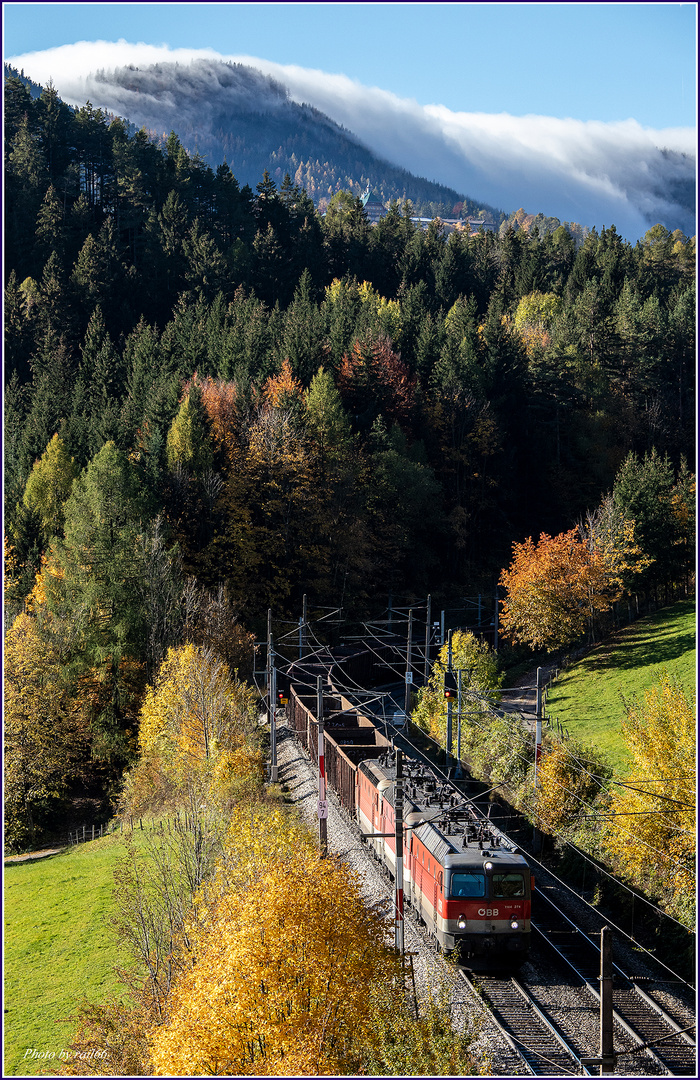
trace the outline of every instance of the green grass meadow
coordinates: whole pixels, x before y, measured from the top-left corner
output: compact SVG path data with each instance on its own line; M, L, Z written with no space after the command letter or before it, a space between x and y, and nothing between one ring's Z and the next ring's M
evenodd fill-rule
M609 638L584 658L562 673L547 694L546 715L560 720L574 738L604 751L618 776L628 775L630 759L621 735L621 722L625 716L624 699L643 695L654 683L663 670L679 681L687 695L694 695L696 687L696 602L689 600L676 603L630 625Z
M58 1023L72 1014L81 999L101 1000L117 987L111 969L121 960L116 943L104 920L112 909L113 869L125 849L118 834L72 848L39 861L4 865L5 922L4 927L4 1075L35 1075L58 1064L60 1051L68 1047L76 1026L70 1023ZM34 1060L24 1056L28 1049L55 1055L55 1059Z

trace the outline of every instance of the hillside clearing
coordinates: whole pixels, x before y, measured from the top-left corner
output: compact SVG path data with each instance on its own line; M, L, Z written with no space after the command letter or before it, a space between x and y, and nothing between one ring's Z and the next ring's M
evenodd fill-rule
M629 757L621 735L621 723L625 716L625 700L642 694L650 688L664 669L679 682L687 694L695 694L696 610L694 600L685 600L670 606L625 628L609 638L583 659L561 674L547 694L546 716L559 719L573 736L582 742L594 745L607 753L617 775L625 775L629 768Z

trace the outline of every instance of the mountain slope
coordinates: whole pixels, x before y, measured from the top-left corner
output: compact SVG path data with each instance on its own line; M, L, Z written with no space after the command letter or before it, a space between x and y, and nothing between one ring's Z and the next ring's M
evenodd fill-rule
M359 195L369 185L382 201L410 198L417 213L451 215L456 203L463 203L462 215L476 215L480 209L497 222L502 214L490 205L472 200L452 188L421 178L376 156L349 132L312 106L293 103L283 85L245 65L202 59L188 65L158 64L147 68L127 67L96 74L96 84L103 89L102 100L93 101L161 138L175 130L184 146L215 168L225 158L240 184L257 185L265 168L278 183L286 173L322 208L333 193L342 188Z

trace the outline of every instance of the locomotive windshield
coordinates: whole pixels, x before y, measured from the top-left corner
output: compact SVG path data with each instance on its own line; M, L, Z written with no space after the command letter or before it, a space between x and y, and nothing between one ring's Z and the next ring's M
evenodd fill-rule
M507 898L521 896L525 896L525 887L523 875L516 873L505 873L501 874L495 873L492 876L492 896L495 898Z
M450 892L452 896L461 897L481 897L485 896L485 879L483 874L471 872L453 872L451 876L451 881Z

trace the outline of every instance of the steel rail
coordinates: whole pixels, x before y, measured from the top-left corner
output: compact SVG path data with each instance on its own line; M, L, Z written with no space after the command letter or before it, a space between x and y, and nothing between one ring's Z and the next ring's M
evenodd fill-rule
M629 978L618 965L614 965L615 970L625 981L641 1003L654 1012L689 1049L695 1047L694 1041L666 1011ZM625 1019L618 1010L614 1010L613 1017L616 1024L629 1035L636 1047L634 1052L645 1053L665 1075L684 1075L674 1073L649 1044L656 1042L658 1038L645 1039ZM449 775L450 769L443 770L416 746L403 730L397 731L386 716L380 718L375 715L378 725L383 725L388 736L388 728L394 728L394 741L398 745L405 741L407 749L441 775L448 786L464 795L463 788L458 787ZM599 1003L600 995L589 976L558 948L538 925L531 923L532 930L539 935L572 971ZM529 1001L532 1012L582 1070L586 1068L576 1054L566 1043L519 984L513 979L514 987ZM578 941L597 951L597 945L587 934L562 912L555 907L558 916L579 936ZM523 1056L507 1033L503 1031L508 1043L522 1060ZM467 800L480 816L485 816L467 795ZM355 706L360 712L364 707L372 716L372 710L367 710L368 702ZM348 687L344 692L351 699L354 691ZM538 890L540 897L551 904L547 897ZM471 985L463 971L461 976ZM426 741L430 744L434 742L429 736Z
M624 971L615 964L614 968L619 977L623 979L626 985L624 989L633 992L640 1004L652 1009L670 1030L672 1035L677 1036L686 1044L689 1050L695 1047L695 1042L667 1012L636 985ZM613 1020L633 1041L639 1052L644 1054L666 1075L686 1075L685 1069L680 1073L675 1073L668 1063L659 1056L646 1038L623 1016L618 1007L613 1009ZM531 921L531 929L560 959L568 968L574 972L598 1003L600 1002L600 992L582 966L560 949L537 923ZM574 923L568 916L557 909L557 915L569 925L577 936L578 948L588 947L597 953L598 947L588 934ZM546 897L542 898L551 904Z
M478 989L465 971L460 971L460 976L484 1006L484 998L490 1002L489 1014L508 1044L532 1075L593 1075L574 1048L541 1009L521 983L514 977L502 980L491 979ZM561 1049L566 1057L566 1064L552 1056L552 1051L528 1045L528 1035L532 1044L533 1015L541 1026L540 1037L555 1043L553 1050ZM495 988L501 980L505 987L499 993L503 999L511 987L522 1000L523 1004L519 1006L510 1006L510 1019L506 1014L509 1010L508 1004L502 1000L498 1002L499 992ZM523 1020L522 1031L517 1023L518 1017Z
M659 1014L672 1030L681 1037L684 1042L692 1048L696 1048L696 1042L678 1022L657 1002L639 985L634 977L627 974L617 963L613 962L614 972L629 985L645 1004ZM563 912L557 908L557 915L566 922L589 943L592 949L598 950L598 944L590 937L589 933L579 927ZM552 901L538 889L538 897L553 906Z

